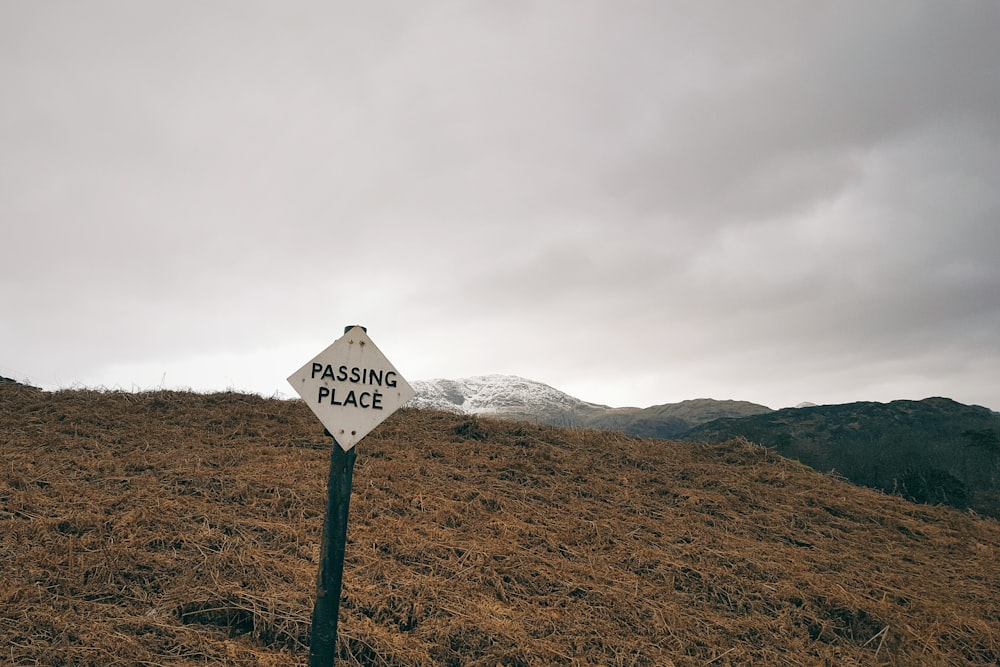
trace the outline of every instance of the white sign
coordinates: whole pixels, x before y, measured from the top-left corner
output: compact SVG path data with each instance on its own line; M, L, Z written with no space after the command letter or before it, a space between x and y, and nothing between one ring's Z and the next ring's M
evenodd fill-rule
M345 451L349 451L359 441L415 394L414 390L392 365L370 339L362 327L356 326L349 329L344 335L289 377L288 381Z

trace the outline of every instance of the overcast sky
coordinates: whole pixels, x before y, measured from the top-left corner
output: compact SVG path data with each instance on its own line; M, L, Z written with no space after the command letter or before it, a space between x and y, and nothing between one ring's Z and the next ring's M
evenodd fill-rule
M0 374L52 389L68 387L233 389L292 396L286 377L342 334L345 324L360 324L405 377L414 380L502 373L526 376L598 404L645 406L702 397L748 400L771 406L944 396L1000 410L1000 7L997 1L713 2L546 0L334 2L0 0Z

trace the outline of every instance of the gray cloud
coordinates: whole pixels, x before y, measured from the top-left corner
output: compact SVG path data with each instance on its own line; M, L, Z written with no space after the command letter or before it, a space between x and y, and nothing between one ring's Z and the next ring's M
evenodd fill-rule
M0 206L5 254L1 269L0 371L49 383L151 384L166 376L207 389L228 382L269 393L308 356L327 344L345 324L363 320L383 348L415 378L515 371L600 402L649 404L710 394L776 404L947 395L1000 408L996 391L1000 225L1000 121L1000 11L994 3L787 3L525 2L502 3L211 3L9 3L0 8L0 80L7 103L0 106Z

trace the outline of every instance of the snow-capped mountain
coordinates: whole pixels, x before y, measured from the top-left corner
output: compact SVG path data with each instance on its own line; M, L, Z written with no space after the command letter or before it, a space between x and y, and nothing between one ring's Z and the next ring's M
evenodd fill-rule
M551 417L567 425L580 424L586 416L600 413L611 408L582 401L543 383L515 376L493 374L452 380L440 379L410 382L417 394L406 405L410 407L437 409L464 414L491 414L508 417L540 420L549 423Z
M559 426L574 426L616 430L647 437L674 437L694 426L722 417L734 417L771 412L768 407L741 401L719 401L711 399L698 399L643 408L628 407L616 408L583 401L543 383L515 376L501 375L485 375L454 380L444 379L410 382L417 394L407 403L408 407L443 410L463 414L484 414L507 418L520 419Z

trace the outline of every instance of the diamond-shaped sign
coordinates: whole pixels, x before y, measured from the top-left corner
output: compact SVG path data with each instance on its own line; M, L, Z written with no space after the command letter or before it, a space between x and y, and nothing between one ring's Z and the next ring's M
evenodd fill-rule
M356 326L349 329L344 335L289 377L288 381L345 451L349 451L359 441L415 394L414 390L392 365L370 339L362 327Z

